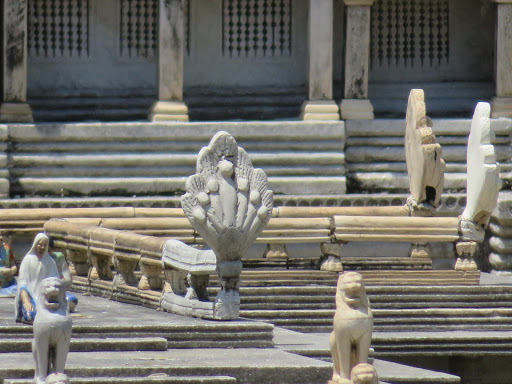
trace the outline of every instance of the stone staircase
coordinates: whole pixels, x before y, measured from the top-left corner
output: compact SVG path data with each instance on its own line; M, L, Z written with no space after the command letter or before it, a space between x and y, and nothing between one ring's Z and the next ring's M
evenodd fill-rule
M327 381L332 372L331 363L287 351L292 349L288 341L278 338L279 347L274 342L274 325L246 320L220 322L184 317L137 306L114 302L100 298L78 294L79 299L78 312L73 315L73 328L71 350L67 358L66 371L73 384L242 384L321 384ZM0 384L25 384L32 383L34 364L30 348L32 326L14 323L12 312L12 299L0 298ZM458 384L460 379L455 376L376 360L374 364L378 370L382 383L401 384ZM301 343L302 334L293 333L294 343ZM320 339L327 342L327 335L322 335Z
M437 331L471 330L476 331L512 331L512 286L494 285L478 285L478 276L469 274L465 276L456 271L401 271L391 272L386 277L386 272L362 271L374 316L374 328L376 332ZM335 274L317 271L267 271L257 272L243 272L242 277L242 285L240 289L241 303L241 316L249 319L270 322L277 326L301 332L331 332L334 310ZM214 295L217 289L212 287L209 292Z

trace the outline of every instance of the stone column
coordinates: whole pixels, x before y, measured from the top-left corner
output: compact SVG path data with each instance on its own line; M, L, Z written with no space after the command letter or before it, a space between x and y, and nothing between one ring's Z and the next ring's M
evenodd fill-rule
M27 93L27 0L4 0L2 3L2 44L1 48L2 74L1 83L2 89L0 109L0 121L5 122L32 122L33 118L30 106L26 103Z
M188 121L188 108L183 102L184 55L185 38L184 33L184 12L185 0L159 0L158 39L158 101L151 107L149 119L153 121Z
M374 119L373 107L368 97L368 87L370 44L370 18L371 6L375 0L344 0L347 7L346 12L346 22L347 26L346 33L345 64L345 79L344 98L341 103L340 109L342 119Z
M496 38L496 66L495 70L496 92L496 96L492 101L492 117L512 117L512 0L493 0L497 5Z
M308 67L309 99L302 104L301 120L340 120L339 109L333 99L333 0L309 0L308 43L308 51L309 63Z

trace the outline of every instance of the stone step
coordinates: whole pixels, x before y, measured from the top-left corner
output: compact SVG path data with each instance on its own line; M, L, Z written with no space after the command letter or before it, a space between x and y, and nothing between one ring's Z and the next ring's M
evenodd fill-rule
M142 378L149 384L153 381L146 376L154 374L178 376L234 376L239 384L253 384L257 383L274 384L295 384L299 383L316 384L324 384L332 376L332 364L317 359L313 359L276 349L194 349L192 350L169 350L165 352L102 352L92 353L70 352L66 365L66 373L73 378L92 380L83 383L96 383L93 378L102 378L104 384L124 383L123 379L133 377ZM401 384L458 384L460 379L455 376L378 360L374 360L374 364L382 382ZM4 354L0 367L0 377L5 377L32 380L33 374L33 361L31 353Z
M419 296L426 297L432 296L441 297L449 296L464 297L483 297L490 296L501 297L501 295L512 295L512 286L481 285L473 286L419 286L409 285L407 286L372 286L366 287L366 292L370 297L380 295L380 297L388 297L391 295L399 297ZM311 296L324 295L330 295L335 293L335 286L274 286L246 287L242 286L240 289L240 297L244 296L291 295L307 295ZM211 287L211 292L219 291L217 287Z
M512 302L494 302L491 300L487 301L461 302L429 302L427 303L419 301L418 302L394 303L391 301L384 303L376 303L370 299L371 307L373 310L380 309L414 309L419 310L427 307L438 308L447 308L451 309L460 308L479 308L483 307L490 308L512 308ZM333 298L327 301L311 302L304 300L295 298L295 303L284 301L280 302L272 300L268 303L262 302L247 303L245 300L241 300L241 309L249 311L252 310L297 310L304 309L306 302L308 310L334 310L335 306Z
M466 272L451 270L395 270L388 269L384 270L359 270L358 272L362 274L366 287L378 285L385 286L398 286L402 285L427 286L478 285L480 277L479 271L471 272ZM241 277L241 286L290 286L324 285L335 286L338 274L334 272L303 270L294 269L290 270L282 269L266 269L249 269L243 270ZM411 260L411 258L402 258L404 259Z
M342 257L342 263L345 270L386 270L393 269L402 270L406 269L419 270L432 270L432 260L428 258L392 257ZM243 259L244 273L251 273L250 269L277 269L284 272L293 273L293 270L288 270L288 268L296 268L317 269L317 271L308 271L317 276L320 275L328 276L337 275L336 273L319 271L319 259L303 258L275 259L269 259L255 258L253 259ZM304 273L307 271L299 271Z
M108 338L112 339L111 343L115 344L117 339L156 338L160 341L166 340L167 348L185 349L190 348L212 348L216 347L235 348L273 348L273 325L256 321L241 320L226 322L215 322L181 316L138 306L129 306L116 302L94 297L77 294L79 303L76 309L80 312L72 314L73 324L73 330L72 337L82 343L87 343L87 339L95 339ZM0 298L0 340L11 338L23 338L28 339L32 337L32 326L24 324L15 323L12 311L14 298ZM138 320L133 321L130 316Z
M466 324L463 326L455 326L451 324L439 325L432 325L427 327L424 323L399 325L401 324L383 325L374 324L374 330L381 332L409 332L413 329L420 331L440 332L467 331L512 331L512 324L488 324L484 322L479 324ZM324 325L313 322L306 322L303 324L280 324L280 322L272 321L273 324L294 331L304 333L328 333L332 332L332 320L328 325L326 321Z
M70 345L70 350L78 352L111 351L164 351L168 349L168 343L167 339L160 337L134 337L130 338L124 337L110 338L112 337L92 338L78 338L73 334ZM0 338L0 352L28 352L32 350L32 337L18 337L14 338L10 337Z
M70 377L70 384L236 384L236 378L227 376L171 376L164 374L156 374L143 377L88 377ZM6 379L2 382L5 384L33 384L33 379Z

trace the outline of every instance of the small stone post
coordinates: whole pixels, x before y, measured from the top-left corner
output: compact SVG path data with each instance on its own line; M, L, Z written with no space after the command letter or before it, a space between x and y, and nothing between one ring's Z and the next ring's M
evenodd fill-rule
M492 101L492 117L512 117L512 0L492 0L497 3L496 40L496 67L495 71L496 91L496 96Z
M0 117L0 122L33 122L32 110L26 102L27 96L27 0L4 0L2 10L2 36L1 57L2 67Z
M151 107L149 119L152 121L189 121L187 106L183 102L184 55L185 38L184 35L184 12L185 0L159 0L158 37L158 101Z
M346 16L347 23L346 36L345 65L345 81L344 98L341 103L340 109L342 119L374 119L373 107L368 97L368 84L369 68L370 46L370 18L371 6L375 0L344 0L347 7Z
M308 62L309 99L303 103L300 119L304 120L340 120L339 109L333 99L333 0L309 0L308 39Z

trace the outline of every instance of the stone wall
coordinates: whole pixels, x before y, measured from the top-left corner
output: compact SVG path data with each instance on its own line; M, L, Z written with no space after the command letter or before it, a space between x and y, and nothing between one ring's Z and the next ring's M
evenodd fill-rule
M57 2L29 0L27 9L28 27L28 63L27 82L28 102L33 107L35 120L111 120L145 118L151 103L157 99L157 34L158 0L122 0L112 1L90 0L65 0ZM184 71L183 75L184 99L193 120L206 120L231 118L260 119L299 116L301 103L308 97L308 0L213 0L209 1L187 0L184 4ZM495 11L493 3L476 0L425 0L398 2L390 0L376 0L371 8L371 36L370 40L369 97L377 114L403 115L409 90L422 87L431 101L430 115L469 113L477 100L489 100L494 94L493 72ZM333 0L333 99L340 100L343 91L345 30L344 0Z

